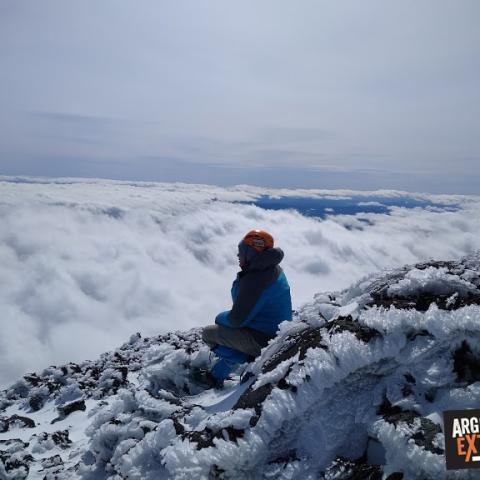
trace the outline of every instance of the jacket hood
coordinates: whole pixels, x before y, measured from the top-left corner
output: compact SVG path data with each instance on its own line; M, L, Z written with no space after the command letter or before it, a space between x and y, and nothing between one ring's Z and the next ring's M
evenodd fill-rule
M273 247L258 253L251 261L248 266L248 271L257 270L263 270L270 267L278 265L282 260L284 256L283 250L277 247Z

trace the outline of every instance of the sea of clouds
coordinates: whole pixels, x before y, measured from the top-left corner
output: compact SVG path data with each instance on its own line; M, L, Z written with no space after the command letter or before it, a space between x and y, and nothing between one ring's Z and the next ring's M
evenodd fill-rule
M200 185L68 179L35 179L0 177L0 388L28 371L39 370L51 364L92 358L123 343L134 331L149 335L212 323L217 312L230 308L230 288L238 269L236 253L239 240L253 227L269 230L286 255L282 264L290 283L294 308L310 300L316 292L341 289L367 274L380 269L432 258L455 259L480 248L480 197L416 195L387 191L375 192L384 196L406 196L459 206L453 211L433 207L408 209L394 206L388 214L335 215L324 219L306 217L293 210L268 210L236 201L253 201L261 195L343 198L353 195L364 195L367 202L371 192L304 190L276 190L245 186L227 188Z

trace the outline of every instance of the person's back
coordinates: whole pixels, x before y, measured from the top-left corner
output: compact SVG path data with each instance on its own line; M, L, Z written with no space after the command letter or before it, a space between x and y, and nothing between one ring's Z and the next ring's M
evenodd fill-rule
M216 323L234 328L247 327L264 333L270 336L274 336L280 322L292 319L292 309L290 289L286 276L279 264L285 255L279 247L272 247L255 253L251 260L242 264L242 271L238 273L231 289L233 305L231 311L221 312L216 319ZM241 244L238 250L242 250Z
M205 327L202 337L220 359L210 372L206 372L206 383L221 384L236 365L259 355L261 350L276 333L281 322L292 320L292 307L289 284L283 270L279 265L285 255L281 249L273 246L273 237L263 230L252 230L240 241L238 256L241 269L232 285L231 292L233 304L231 310L221 312L216 316L215 325Z

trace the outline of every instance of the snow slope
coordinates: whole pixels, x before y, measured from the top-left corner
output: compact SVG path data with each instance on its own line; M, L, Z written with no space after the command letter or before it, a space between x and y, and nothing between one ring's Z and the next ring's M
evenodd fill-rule
M382 272L364 278L344 291L318 294L295 314L294 322L283 323L277 336L244 371L238 371L222 390L204 390L189 380L190 368L210 364L209 351L201 341L199 329L146 338L135 335L125 345L95 361L49 368L38 374L29 374L0 394L0 479L186 479L198 478L363 479L444 479L445 469L442 411L480 406L480 253L456 261L433 261ZM478 470L461 470L449 473L449 478L475 479Z

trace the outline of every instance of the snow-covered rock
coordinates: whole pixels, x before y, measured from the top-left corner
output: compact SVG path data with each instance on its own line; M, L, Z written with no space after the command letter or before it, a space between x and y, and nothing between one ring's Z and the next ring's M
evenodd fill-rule
M321 293L295 313L294 321L283 323L277 335L254 362L235 375L222 390L205 390L191 381L191 368L210 365L209 349L201 341L199 329L143 339L138 333L116 351L102 355L99 360L48 368L42 372L28 374L0 394L0 479L194 479L198 478L363 479L436 479L445 477L442 411L472 408L480 405L480 255L474 254L456 262L434 261L384 272L363 279L345 291ZM475 478L476 470L455 471L453 478Z

